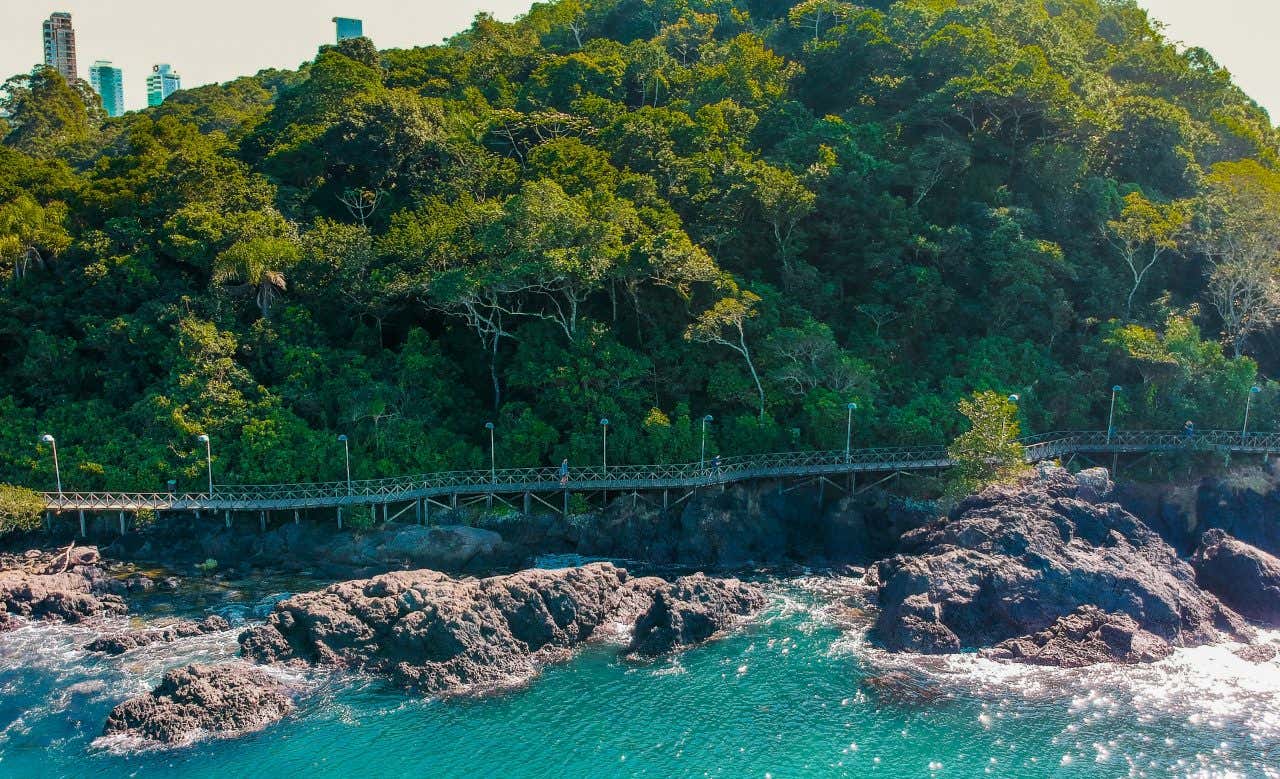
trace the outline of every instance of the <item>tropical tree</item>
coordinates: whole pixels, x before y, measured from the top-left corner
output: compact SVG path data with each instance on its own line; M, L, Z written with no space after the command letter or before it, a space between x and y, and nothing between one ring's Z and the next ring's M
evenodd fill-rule
M1106 235L1125 263L1131 274L1132 283L1126 299L1124 316L1127 320L1131 316L1134 298L1144 278L1166 253L1177 249L1189 226L1192 213L1191 204L1181 201L1163 204L1150 201L1140 191L1125 195L1123 206L1117 218L1106 223Z
M763 421L765 413L766 394L748 342L746 327L748 321L757 316L762 298L749 290L741 290L732 279L724 278L718 286L725 295L703 312L685 331L684 339L695 342L722 345L741 355L749 371L758 395L758 416Z
M272 305L288 289L286 274L301 258L301 252L296 242L287 237L259 236L237 242L219 255L213 264L212 283L227 288L236 293L252 296L263 318L269 318Z
M955 464L948 472L947 493L953 497L960 497L977 491L990 484L1015 478L1026 469L1023 446L1017 442L1020 431L1017 404L1010 398L993 391L976 392L969 398L960 401L956 408L969 421L970 429L956 438L947 449Z

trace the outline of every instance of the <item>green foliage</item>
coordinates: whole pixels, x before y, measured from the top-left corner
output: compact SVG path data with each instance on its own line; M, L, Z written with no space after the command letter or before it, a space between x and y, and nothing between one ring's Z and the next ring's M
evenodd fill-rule
M969 429L954 440L948 447L948 454L957 464L947 472L946 494L954 499L973 493L991 484L1015 478L1026 469L1023 446L1016 441L1021 431L1017 403L1009 397L988 390L974 393L971 398L960 401L957 409L969 421Z
M0 483L0 536L17 531L28 531L39 527L44 508L44 499L39 493L26 488Z
M1022 394L1020 416L1031 430L1104 427L1112 384L1121 384L1119 427L1237 426L1251 384L1258 427L1275 424L1276 323L1280 321L1280 143L1269 119L1202 49L1181 50L1130 0L881 0L863 4L826 0L552 0L508 24L485 14L444 45L378 52L366 38L323 47L312 62L179 93L160 106L108 121L90 91L43 67L4 83L0 183L0 480L44 487L53 482L51 457L34 445L41 431L58 435L65 483L75 489L200 487L207 475L199 433L211 436L215 479L222 483L343 478L342 433L349 437L354 478L487 465L489 422L494 422L497 467L598 463L607 415L611 463L696 460L707 413L709 455L844 445L847 402L856 401L853 445L945 442L963 432L957 405L977 390L1010 387Z

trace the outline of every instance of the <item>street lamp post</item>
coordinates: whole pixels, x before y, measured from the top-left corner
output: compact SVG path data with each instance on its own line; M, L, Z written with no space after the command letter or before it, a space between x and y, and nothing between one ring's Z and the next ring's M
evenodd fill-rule
M1254 385L1249 390L1246 401L1246 406L1242 428L1242 437L1241 442L1244 446L1247 437L1247 433L1252 397L1261 391L1260 386Z
M1007 426L1007 421L1002 415L1001 441L1002 445L1005 441ZM1017 394L1010 394L1008 397L1008 401L1016 406L1020 400L1020 396Z
M56 439L51 435L46 433L42 435L40 440L44 443L49 444L52 450L52 456L55 469L56 489L60 500L62 498L63 490L60 475L60 467L57 450Z
M1118 383L1111 388L1110 408L1109 412L1106 437L1106 443L1109 447L1113 435L1114 427L1113 423L1114 419L1117 395L1123 389Z
M608 476L607 471L608 466L607 455L607 434L609 422L609 418L600 418L600 424L602 431L602 462L603 478L607 481ZM605 505L608 506L608 491L606 486L603 492L603 500Z
M346 475L347 496L350 496L352 492L352 484L350 463L349 440L347 434L339 434L338 439L344 446L345 465Z
M214 494L214 490L212 470L211 447L211 442L210 437L206 434L202 434L198 436L197 440L205 445L206 449L206 458L208 481L208 495L211 500Z
M699 467L700 471L705 469L705 458L706 434L707 424L713 421L713 415L707 414L701 419L701 442Z
M852 412L857 409L857 405L854 401L846 404L847 416L845 456L844 458L846 466L850 462L851 446L852 420Z
M607 469L608 465L607 456L607 433L610 422L608 418L601 418L599 423L602 430L602 466L604 475L607 479Z

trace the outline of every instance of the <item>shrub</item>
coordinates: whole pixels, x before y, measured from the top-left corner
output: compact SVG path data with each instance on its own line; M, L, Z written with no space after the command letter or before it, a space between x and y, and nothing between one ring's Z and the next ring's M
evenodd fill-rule
M40 525L41 515L45 507L44 499L39 493L29 489L0 483L0 536L11 532L35 529Z

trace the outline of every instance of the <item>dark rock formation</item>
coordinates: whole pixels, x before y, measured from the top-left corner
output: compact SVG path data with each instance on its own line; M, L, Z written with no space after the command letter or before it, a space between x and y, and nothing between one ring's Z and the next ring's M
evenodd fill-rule
M1140 628L1135 620L1126 614L1110 614L1092 606L1084 606L1061 618L1048 628L1033 635L1006 640L982 652L985 656L995 659L1031 664L1071 668L1103 663L1129 663L1152 662L1168 656L1174 650L1165 640Z
M1129 615L1140 628L1176 645L1193 645L1217 639L1220 631L1239 636L1250 633L1242 619L1196 584L1194 571L1160 537L1115 503L1095 502L1101 475L1087 474L1085 483L1061 468L1047 468L1015 485L991 487L959 504L948 517L904 536L901 554L879 562L868 571L867 580L876 588L880 609L872 634L890 650L929 653L955 652L965 647L983 647L1043 630L1081 606L1095 606L1107 613Z
M101 637L84 646L86 651L117 655L138 648L158 643L170 643L181 639L230 629L229 623L221 616L213 615L198 622L186 620L158 629L149 630L127 631Z
M124 735L168 746L184 745L205 736L226 737L260 729L281 719L292 709L292 703L284 687L264 671L243 662L215 666L192 665L167 671L158 686L151 692L120 704L109 714L103 736Z
M1196 549L1201 535L1210 529L1220 529L1235 538L1276 556L1280 556L1280 524L1274 520L1280 513L1280 490L1273 472L1257 468L1241 468L1226 478L1207 477L1194 484L1123 484L1117 489L1115 499L1163 537L1182 554L1189 555Z
M392 523L360 532L338 531L335 524L314 521L288 522L259 533L256 526L226 528L220 521L177 518L149 530L121 537L111 546L111 553L124 558L194 566L208 559L218 560L220 571L260 567L304 571L340 578L366 576L391 570L429 568L458 573L479 573L517 568L525 562L529 554L496 534L483 529L458 525L426 526Z
M764 605L765 599L759 588L733 579L711 579L699 573L660 586L652 593L652 605L636 620L633 638L627 650L638 655L657 656L704 641L731 624L735 618L756 611Z
M103 569L97 549L92 547L77 547L57 554L33 552L18 558L8 557L5 562L7 570L0 570L0 630L13 627L19 624L15 617L72 622L79 622L104 615L124 613L127 609L123 600L109 592L113 581Z
M1200 585L1217 596L1223 602L1247 618L1271 626L1280 626L1280 560L1253 546L1233 538L1219 528L1206 532L1191 561Z
M653 594L668 586L658 578L633 578L625 571L605 562L559 570L534 569L487 579L455 579L430 570L387 573L371 579L338 583L318 592L298 595L278 603L266 624L244 632L239 639L245 656L261 662L301 663L360 669L389 676L398 683L432 694L458 694L508 686L530 678L542 662L563 657L575 647L611 629L620 632L653 602ZM726 591L740 585L725 583Z
M932 507L874 490L823 506L818 504L816 493L801 491L784 495L775 490L733 485L724 490L708 488L668 511L623 495L601 512L567 519L553 515L528 516L516 514L480 518L478 522L531 555L542 553L567 553L701 567L736 567L800 562L834 564L870 561L890 552L901 533L927 522L934 514Z

